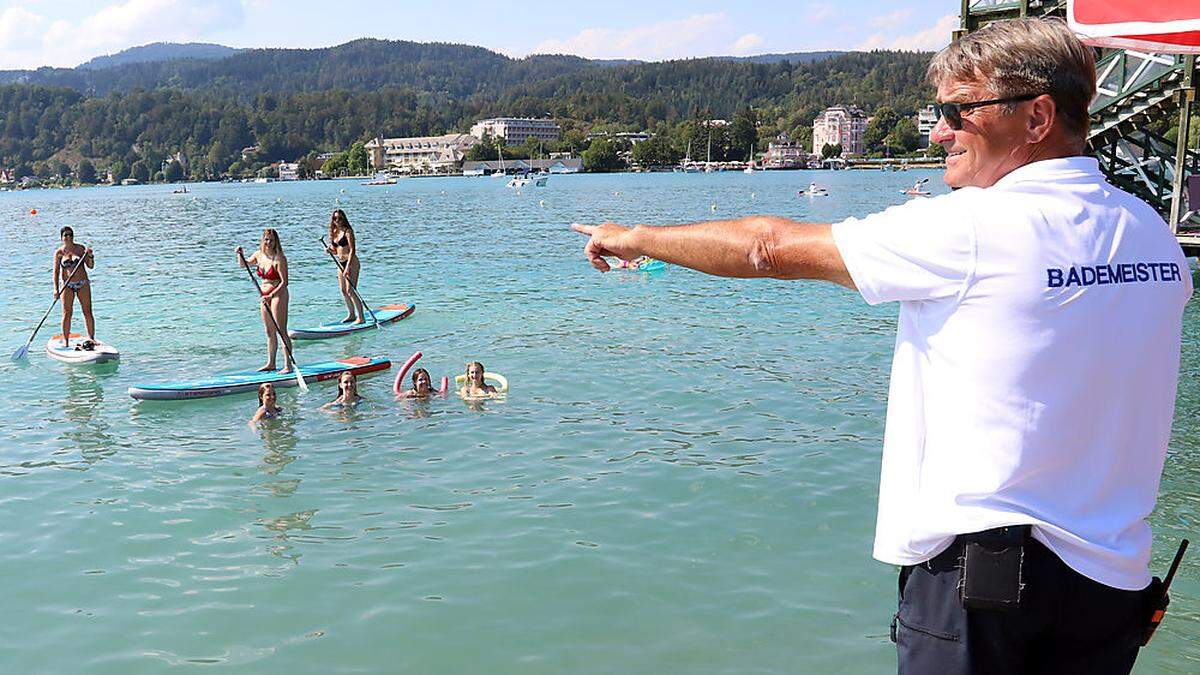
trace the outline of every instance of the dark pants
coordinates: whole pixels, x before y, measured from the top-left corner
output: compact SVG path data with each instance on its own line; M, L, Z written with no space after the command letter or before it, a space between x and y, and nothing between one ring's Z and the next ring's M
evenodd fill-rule
M961 542L924 564L902 568L900 575L900 602L891 633L899 651L900 675L1019 674L1127 674L1131 670L1139 648L1146 600L1144 592L1114 589L1077 574L1040 543L1030 538L1025 545L1024 586L1021 608L1010 611L963 609L959 596Z

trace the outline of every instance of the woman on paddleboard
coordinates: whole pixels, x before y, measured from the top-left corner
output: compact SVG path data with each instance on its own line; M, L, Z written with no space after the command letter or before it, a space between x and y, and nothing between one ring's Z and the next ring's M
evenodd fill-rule
M342 322L360 324L365 322L363 306L355 291L358 283L361 266L356 250L355 234L343 210L335 209L331 215L329 225L329 236L330 246L326 249L337 258L339 265L339 288L348 309L348 315Z
M338 381L338 395L334 400L324 406L325 408L344 407L352 406L364 399L358 394L357 385L357 378L352 372L346 371L341 374Z
M88 338L84 344L85 348L95 341L95 325L92 307L92 298L87 269L94 267L94 254L92 250L74 242L74 235L72 227L63 227L60 231L61 245L55 252L52 266L55 297L62 299L62 322L61 327L64 346L68 347L72 320L74 302L77 297L84 316Z
M288 286L288 271L287 260L283 252L277 231L272 228L266 228L263 232L259 249L245 259L242 247L236 249L239 262L242 266L255 265L257 274L261 280L262 302L261 314L267 336L268 358L267 362L259 371L275 370L278 341L282 338L288 352L292 353L292 344L287 328L289 299ZM291 372L291 365L285 357L285 366L280 372ZM271 316L276 320L272 323Z
M276 405L277 398L274 385L270 383L264 383L259 386L258 393L259 406L254 415L248 423L252 425L264 420L276 419L282 412L282 408Z

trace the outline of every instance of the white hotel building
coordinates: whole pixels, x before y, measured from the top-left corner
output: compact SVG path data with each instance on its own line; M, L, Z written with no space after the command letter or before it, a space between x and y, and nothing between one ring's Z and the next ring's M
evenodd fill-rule
M479 139L467 134L448 134L439 136L398 138L375 138L364 145L369 155L371 167L376 170L394 169L407 173L447 173L457 169L463 161L470 147L477 143Z
M814 155L821 155L822 148L826 145L841 145L843 155L859 155L864 154L863 136L869 121L867 115L855 105L849 106L835 106L828 108L817 116L813 123L812 146Z
M471 127L470 135L478 139L482 139L486 135L502 140L506 143L521 144L531 137L543 141L557 141L560 136L560 126L552 120L546 119L520 118L492 118L479 121Z

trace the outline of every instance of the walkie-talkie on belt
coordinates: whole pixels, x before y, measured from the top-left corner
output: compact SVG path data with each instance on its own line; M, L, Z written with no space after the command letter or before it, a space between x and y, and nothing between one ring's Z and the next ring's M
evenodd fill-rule
M1147 645L1165 616L1169 600L1168 590L1189 544L1189 539L1182 539L1174 559L1164 580L1154 578L1151 585L1152 599L1151 611L1145 629L1142 645Z

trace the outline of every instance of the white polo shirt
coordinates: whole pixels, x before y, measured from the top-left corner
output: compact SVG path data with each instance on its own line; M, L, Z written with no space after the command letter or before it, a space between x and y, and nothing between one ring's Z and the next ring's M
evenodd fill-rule
M1076 157L1036 162L1014 170L988 189L966 188L931 199L917 199L862 219L850 219L832 226L835 242L857 287L867 303L901 302L889 395L874 556L883 562L910 565L935 557L959 534L1016 524L1032 524L1034 536L1077 572L1109 586L1132 591L1148 585L1151 532L1146 520L1155 504L1172 424L1179 367L1182 310L1193 289L1186 258L1161 217L1145 203L1107 183L1094 158Z

